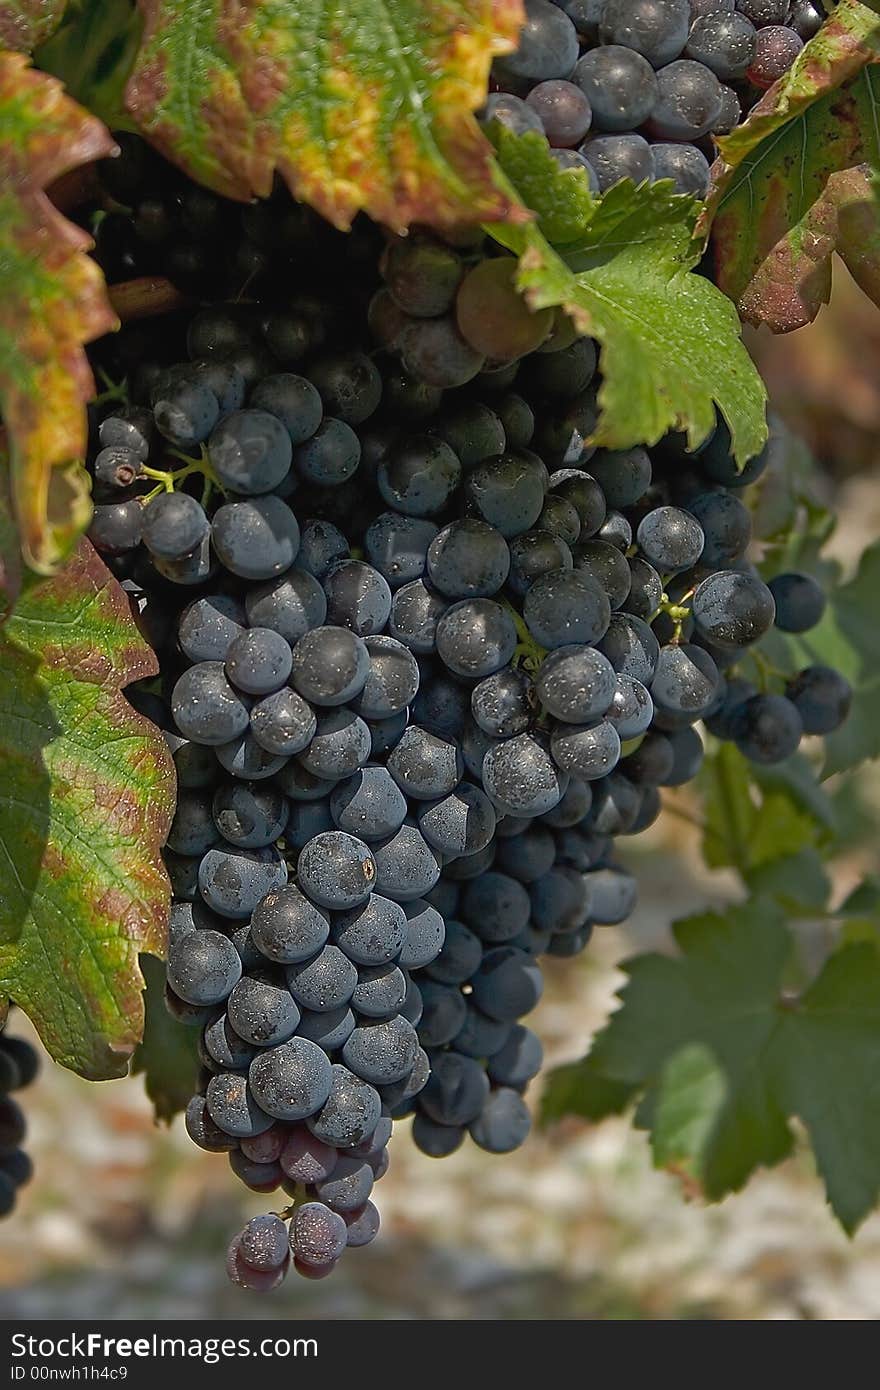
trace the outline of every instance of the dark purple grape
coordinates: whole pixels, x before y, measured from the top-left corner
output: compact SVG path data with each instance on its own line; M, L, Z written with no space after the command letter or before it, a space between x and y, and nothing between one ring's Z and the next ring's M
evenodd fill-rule
M735 9L745 15L758 30L768 26L778 26L784 24L788 7L788 0L735 0Z
M803 39L791 29L777 24L759 30L756 37L755 53L747 74L749 80L757 87L764 89L770 87L789 70L804 46Z
M142 539L143 512L139 499L133 498L125 501L96 505L88 531L88 536L97 551L106 555L120 555L137 547Z
M654 176L654 167L651 154L651 148L643 137L634 133L596 135L579 147L596 174L600 189L603 193L622 179L627 179L637 184L652 180Z
M264 1293L271 1291L283 1282L289 1261L273 1268L265 1269L256 1269L245 1261L241 1251L242 1234L235 1237L228 1247L226 1261L226 1271L231 1282L241 1288Z
M792 0L785 23L790 28L805 42L814 36L821 27L826 17L824 9L821 3L814 3L810 0Z
M644 123L651 113L658 96L657 82L653 69L647 60L627 47L611 45L589 50L577 63L571 79L584 93L590 103L594 130L618 132L630 131Z
M298 1263L322 1269L328 1266L332 1267L345 1248L347 1241L347 1228L342 1216L320 1201L312 1201L299 1206L294 1213L290 1233L290 1246Z
M721 113L722 95L721 84L713 72L701 63L683 59L670 63L657 74L658 96L646 127L652 136L661 140L692 141L709 132Z
M393 300L405 314L417 317L433 317L444 313L450 308L463 273L463 263L454 249L433 238L421 237L408 237L392 242L386 253L383 264L383 277Z
M520 31L515 52L506 54L498 62L498 68L505 73L532 83L555 78L565 78L569 76L578 57L578 41L575 26L566 14L548 0L525 0L525 23Z
M802 632L811 629L821 620L826 606L826 598L819 584L809 575L793 572L778 575L768 583L776 605L775 626L781 630L788 632Z
M543 127L540 116L527 102L512 94L501 92L497 92L489 95L481 116L483 123L487 125L496 120L514 135L521 135L532 131L543 135Z
M571 147L579 144L586 134L591 124L592 114L589 101L582 88L569 81L555 79L540 83L532 89L526 99L527 103L538 115L551 146L556 147Z
M735 12L708 14L695 20L688 37L686 56L705 65L723 82L740 81L752 63L756 52L756 28L745 15Z
M618 45L637 52L647 59L655 68L659 68L677 58L684 48L688 38L690 11L688 0L606 0L601 13L599 34L602 44Z
M287 1225L275 1214L257 1215L250 1220L239 1238L239 1247L241 1258L250 1268L260 1270L275 1270L284 1265L289 1257L289 1245Z
M748 699L734 710L730 722L730 729L737 746L747 758L760 764L773 764L784 760L796 751L804 728L801 716L794 702L784 696L759 694Z
M844 722L849 711L853 693L850 684L840 673L826 666L815 665L804 669L786 684L786 694L800 716L805 733L825 735L832 732Z
M711 135L722 135L730 133L741 122L743 114L741 101L736 91L731 87L722 84L722 103L720 112L711 128Z
M703 199L707 193L710 175L710 165L703 153L693 145L685 143L656 142L651 147L655 181L670 179L675 183L675 192Z

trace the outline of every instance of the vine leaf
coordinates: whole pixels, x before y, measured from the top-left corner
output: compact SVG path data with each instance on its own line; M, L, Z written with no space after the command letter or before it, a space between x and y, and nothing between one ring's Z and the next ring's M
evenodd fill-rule
M702 806L704 862L711 868L735 867L751 895L773 900L795 915L825 910L831 889L821 856L835 841L837 825L833 806L811 765L799 754L778 765L763 767L751 764L732 743L713 741L697 777Z
M56 80L31 69L22 54L0 53L0 242L3 248L3 294L0 300L0 409L9 434L11 499L25 559L38 573L53 573L89 522L91 507L87 475L78 462L86 448L85 402L95 391L82 344L116 326L100 270L84 253L92 240L54 209L44 191L46 186L68 170L109 153L114 146L106 128L67 97Z
M597 338L601 349L600 417L592 441L617 450L639 443L655 444L668 430L686 430L691 449L706 439L716 424L716 402L730 429L735 456L741 464L760 451L766 439L766 393L759 376L740 339L740 326L733 304L707 279L692 272L700 257L693 233L700 205L692 198L676 195L671 181L640 185L622 181L596 203L579 175L560 170L538 135L515 136L496 126L494 134L503 175L538 215L538 222L522 226L496 225L488 228L497 241L520 257L518 284L533 309L562 305L581 333Z
M554 1123L573 1115L592 1121L596 1121L622 1113L628 1108L638 1088L631 1083L612 1080L592 1065L589 1055L582 1060L560 1066L551 1072L542 1091L540 1116L542 1125Z
M778 860L815 846L821 835L822 827L812 807L806 806L781 783L760 783L752 766L732 743L720 743L705 759L698 780L703 805L704 829L703 857L709 868L734 867L748 882L755 872Z
M196 1089L199 1064L197 1045L199 1030L181 1025L169 1014L164 1001L165 968L161 962L150 956L142 956L141 966L146 986L144 999L145 1011L143 1038L134 1055L131 1072L144 1075L146 1092L153 1104L157 1120L169 1122L185 1108Z
M139 0L145 23L144 39L127 91L127 106L146 136L195 178L223 194L240 200L270 193L275 168L283 175L295 197L310 203L337 226L347 227L359 209L400 232L416 221L442 227L489 218L525 218L528 214L494 182L490 148L472 114L484 102L491 58L514 49L523 16L522 0L364 0L356 4L325 4L323 0L264 0L244 7L215 0Z
M48 38L55 30L63 17L68 0L0 0L0 48L28 53Z
M792 914L803 916L814 912L820 915L825 911L831 886L820 852L813 848L806 848L758 865L748 876L747 883L752 893L771 898Z
M768 765L750 764L751 775L764 792L783 791L789 800L811 818L824 846L836 840L841 830L839 811L820 780L813 765L804 755L797 753L780 763Z
M644 1106L642 1117L650 1130L651 1146L655 1165L677 1173L687 1187L695 1183L699 1194L699 1172L694 1160L709 1138L714 1117L723 1101L726 1087L723 1073L710 1049L701 1043L694 1043L683 1047L672 1055L661 1070L656 1096L650 1108Z
M837 910L837 914L842 920L842 940L846 942L865 941L875 945L880 944L880 880L869 876L858 885L847 897Z
M880 1059L880 952L868 942L845 946L830 956L815 981L797 998L785 993L785 975L793 944L782 910L759 897L721 914L705 914L676 924L679 958L647 954L629 961L620 1007L597 1038L583 1066L592 1097L596 1096L595 1076L604 1077L612 1103L628 1088L645 1093L637 1118L651 1130L655 1161L679 1172L710 1201L740 1189L758 1166L778 1163L792 1151L794 1138L791 1121L797 1117L807 1130L832 1210L850 1234L873 1207L880 1191L880 1113L876 1105ZM573 1089L570 1067L564 1085Z
M880 19L875 10L855 0L843 0L799 56L788 73L764 95L741 126L718 142L721 154L713 168L713 184L701 227L711 227L717 285L735 300L743 317L753 324L765 324L777 332L786 332L810 322L831 293L831 254L836 250L864 291L880 304L880 216L870 168L880 168Z
M141 16L129 0L72 0L59 27L35 54L35 61L42 71L50 73L62 81L70 96L116 131L134 126L124 107L124 91L132 71L143 31Z
M62 571L51 580L28 586L0 636L0 764L4 768L0 821L0 996L14 999L31 1018L49 1052L59 1062L94 1080L123 1073L142 1031L143 1009L138 951L163 952L170 893L159 850L167 832L173 805L173 766L162 735L126 702L123 686L156 672L155 656L137 632L124 592L85 540Z

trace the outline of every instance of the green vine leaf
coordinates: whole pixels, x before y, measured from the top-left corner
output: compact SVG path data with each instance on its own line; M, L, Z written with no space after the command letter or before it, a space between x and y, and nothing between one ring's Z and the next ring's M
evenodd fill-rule
M614 1081L601 1074L587 1058L555 1068L546 1079L541 1096L540 1121L545 1126L576 1116L592 1122L623 1113L630 1105L638 1088L628 1083Z
M31 69L22 54L0 53L0 242L2 246L3 294L0 303L0 411L8 431L12 505L26 562L41 574L57 570L92 516L88 477L78 461L85 455L87 428L84 404L95 392L83 344L116 326L99 267L85 253L92 240L53 207L43 189L66 171L111 152L114 143L102 125L65 95L58 81Z
M788 73L765 94L741 126L718 142L722 154L713 169L713 185L701 227L711 228L717 284L735 300L745 320L784 333L811 321L831 293L831 254L836 250L866 293L880 304L880 218L870 168L880 168L880 20L875 10L855 0L842 0L816 37L803 50Z
M840 828L837 808L820 780L814 767L803 754L797 753L781 763L769 765L750 765L751 776L764 792L782 792L793 804L813 819L825 845L840 837Z
M807 848L760 863L751 870L745 879L752 894L772 899L793 915L823 914L826 908L831 886L820 852L812 848Z
M124 93L134 65L143 31L142 19L131 0L71 0L58 30L36 51L35 60L40 69L58 78L72 97L113 129L133 128L133 122L125 110Z
M832 1210L850 1234L871 1210L880 1192L880 1115L874 1102L880 1058L880 951L868 943L845 946L830 956L815 981L797 997L785 991L786 974L793 943L782 911L764 899L754 898L722 914L705 914L676 924L678 959L648 953L629 961L620 1007L597 1038L583 1068L594 1096L596 1074L604 1078L612 1099L626 1088L645 1093L638 1118L650 1127L656 1162L679 1172L710 1201L740 1189L758 1166L777 1164L793 1150L792 1120L799 1119L807 1130ZM567 1086L575 1085L569 1068Z
M181 1025L169 1013L164 1002L165 966L152 956L142 956L141 967L145 981L145 1015L143 1037L134 1054L131 1072L144 1075L146 1092L152 1102L157 1120L169 1122L186 1107L197 1087L199 1063L197 1045L200 1030Z
M3 0L0 4L0 47L10 50L28 53L48 38L55 30L63 17L68 0Z
M622 181L596 203L577 174L560 170L538 135L515 136L497 127L494 134L503 175L538 215L537 223L522 226L496 225L488 228L497 241L519 256L518 284L533 309L562 305L581 333L597 338L601 349L600 417L592 441L613 449L655 443L670 430L686 431L691 449L704 442L716 424L716 403L730 429L735 456L741 464L760 451L767 437L765 388L740 339L740 325L733 305L706 278L692 273L700 257L693 233L700 205L694 199L676 195L670 180L639 187Z
M673 1171L687 1184L696 1183L698 1192L700 1176L696 1159L710 1138L712 1122L725 1095L724 1075L711 1050L701 1043L693 1043L674 1053L661 1070L657 1091L650 1108L644 1107L642 1117L650 1133L651 1147L655 1166Z
M170 892L160 855L173 807L173 766L162 735L127 703L122 687L156 672L155 657L137 631L124 593L85 540L62 572L50 581L29 586L0 635L0 763L4 768L0 818L0 997L12 998L31 1018L54 1059L94 1080L122 1074L141 1035L143 1020L139 950L163 954Z
M127 106L145 136L192 176L222 194L240 199L269 194L276 168L299 200L309 202L335 224L346 228L359 209L400 232L416 221L442 228L483 219L523 219L529 214L493 180L491 149L472 115L484 102L491 58L514 49L523 16L522 0L363 0L356 4L325 5L322 0L271 0L231 9L219 0L140 0L145 23L144 41L127 90Z
M697 782L701 793L705 825L703 847L704 860L710 868L734 867L747 882L753 874L765 865L815 846L820 839L822 827L811 807L806 807L795 798L782 783L761 785L753 766L732 743L723 742L712 749L705 759Z

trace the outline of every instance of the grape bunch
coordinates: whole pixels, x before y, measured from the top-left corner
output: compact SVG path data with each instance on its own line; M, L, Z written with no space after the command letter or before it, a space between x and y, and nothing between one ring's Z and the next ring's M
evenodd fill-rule
M122 155L99 164L100 192L98 198L78 211L79 218L95 232L96 255L110 283L165 276L186 295L212 300L223 294L223 286L247 287L251 298L263 294L270 300L284 280L303 282L302 269L317 253L334 258L336 279L357 271L340 253L347 243L344 234L332 232L308 206L294 203L282 192L245 208L194 183L135 134L120 130L113 134ZM310 295L304 294L301 305L286 304L270 315L272 348L289 365L301 361L312 350L322 330L309 313ZM149 325L142 324L130 337L132 343L149 333ZM370 244L366 223L360 225L362 244ZM137 370L138 353L130 353L129 364Z
M618 924L626 919L637 901L635 879L612 862L612 837L584 827L590 792L584 783L574 782L553 811L526 819L509 816L500 819L490 855L465 856L445 868L431 899L445 917L445 940L419 987L423 1009L417 1030L431 1067L425 1087L392 1110L394 1120L413 1113L412 1137L420 1150L433 1157L443 1157L458 1149L468 1134L480 1148L495 1154L508 1153L525 1142L532 1121L522 1096L544 1061L540 1039L520 1019L531 1011L543 993L539 955L569 957L579 954L589 942L594 926Z
M185 1111L187 1131L200 1148L227 1153L233 1171L244 1184L260 1194L275 1192L281 1186L293 1201L281 1214L256 1219L229 1247L229 1275L241 1287L265 1289L283 1278L291 1262L299 1273L315 1279L329 1275L345 1247L365 1245L375 1238L379 1215L370 1200L373 1185L386 1172L392 1125L387 1104L406 1095L427 1077L427 1060L406 1014L410 1011L408 969L398 964L432 914L434 940L443 932L441 919L422 902L408 919L402 905L371 890L376 864L363 841L336 831L313 836L297 857L297 882L290 882L281 863L276 880L281 886L263 895L252 911L237 892L223 915L205 906L205 897L176 903L172 912L167 998L173 1013L185 1023L199 1026L203 1085ZM255 1262L250 1243L255 1231L281 1256L269 1263ZM315 899L338 904L341 896L357 905L333 913ZM236 866L224 855L226 889ZM207 853L201 862L224 877L224 866L211 865ZM356 891L351 869L363 886Z
M773 462L779 436L739 472L723 420L698 452L673 433L655 447L608 451L590 443L599 416L597 347L552 310L530 313L514 288L515 263L470 231L447 243L421 232L376 248L374 228L357 227L348 246L354 281L326 273L337 233L317 234L309 269L291 273L286 250L264 237L279 289L270 301L221 275L219 297L96 346L94 362L106 381L127 357L127 390L111 386L93 410L94 544L124 583L137 619L158 653L161 678L128 694L166 732L177 770L179 801L164 854L173 892L166 1002L177 1020L199 1029L200 1079L186 1116L195 1143L228 1155L233 1171L252 1191L281 1194L278 1210L252 1220L229 1246L229 1276L244 1288L274 1288L291 1266L306 1278L328 1275L346 1247L367 1244L379 1230L371 1189L386 1170L394 1121L411 1115L414 1141L433 1157L453 1152L466 1138L498 1154L522 1144L530 1123L523 1095L541 1065L541 1044L524 1021L542 994L541 956L577 956L597 926L625 921L637 887L616 857L616 840L649 827L661 811L661 789L689 783L704 756L700 726L763 764L788 757L804 734L829 733L845 718L851 692L840 675L822 666L781 674L756 650L770 631L803 632L821 619L825 598L810 576L784 573L766 585L749 559L751 515L742 498ZM253 209L223 211L242 239L253 240Z
M9 1216L15 1205L18 1190L31 1179L33 1168L30 1158L22 1146L26 1135L26 1121L20 1106L12 1094L30 1085L36 1077L39 1064L37 1054L31 1044L23 1039L10 1036L0 1028L0 1216Z
M385 285L372 298L368 315L381 346L398 356L409 379L441 389L459 386L467 352L471 400L432 428L456 450L465 470L463 510L467 513L441 532L443 549L470 581L446 577L449 563L433 541L424 564L428 585L445 597L467 601L457 625L506 652L501 671L444 655L448 617L438 626L438 650L446 669L459 679L487 678L474 694L486 708L472 711L485 742L475 755L492 804L513 814L539 814L534 805L519 809L527 769L588 780L613 775L623 741L684 732L700 721L756 763L778 763L795 752L803 735L827 735L842 725L852 700L846 679L826 666L806 667L768 689L768 662L748 655L770 630L801 634L820 622L826 603L821 588L808 574L779 574L767 586L748 557L752 517L741 496L785 447L785 429L778 423L765 450L739 471L730 453L730 434L723 419L698 451L688 451L684 437L673 433L652 450L598 451L588 442L598 420L596 348L550 310L531 314L514 288L515 260L500 254L448 271L456 252L423 238L392 244L382 262ZM556 723L543 754L528 741L530 700ZM625 696L609 693L611 677L630 682L628 717L615 719ZM487 740L514 732L525 741L499 752ZM493 596L500 590L513 602L514 615L499 610ZM442 283L446 290L443 311L425 289ZM591 721L589 730L570 730L571 710ZM556 651L583 643L589 651Z
M352 426L373 414L381 397L382 379L372 360L362 353L316 359L310 377L274 370L253 381L252 364L217 347L244 333L232 314L222 316L218 333L215 313L207 308L191 322L187 340L196 360L157 371L149 387L149 410L137 405L105 416L98 427L98 449L93 466L96 502L90 535L98 550L112 557L140 558L173 585L196 586L208 580L219 565L243 580L269 579L288 570L298 552L301 538L296 520L286 500L300 483L334 487L352 477L360 464L361 443ZM207 515L206 504L212 495L230 499ZM183 486L192 477L198 478L199 496Z
M516 51L496 60L493 69L494 88L483 113L485 122L498 121L519 135L532 130L546 137L556 160L564 169L583 169L594 192L603 192L623 178L636 183L671 178L680 193L704 197L714 150L712 137L730 133L762 92L788 71L807 39L817 32L826 15L820 0L680 0L526 0L526 22Z

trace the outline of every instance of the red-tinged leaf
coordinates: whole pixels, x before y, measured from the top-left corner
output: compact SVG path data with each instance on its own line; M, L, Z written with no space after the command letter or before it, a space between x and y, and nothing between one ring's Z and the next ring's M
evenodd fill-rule
M173 803L173 766L162 734L131 708L122 691L128 683L155 673L155 656L137 632L125 594L85 540L55 578L28 586L0 635L0 859L0 997L13 998L31 1018L53 1058L85 1076L97 1079L122 1074L143 1031L142 981L138 952L164 953L170 892L159 851L168 829Z
M4 0L0 5L0 47L25 53L30 52L47 39L55 31L63 16L68 0Z
M722 154L713 169L713 186L701 224L704 231L711 225L717 284L736 301L744 319L784 333L811 321L831 292L831 255L836 249L866 292L880 300L880 219L867 165L880 166L880 128L876 117L880 99L880 19L874 10L854 0L842 0L833 15L801 53L789 73L765 94L742 125L718 143Z
M880 207L877 194L876 173L867 166L859 166L832 176L836 209L836 249L856 282L875 304L880 304Z
M105 128L66 96L59 82L30 68L22 55L0 52L0 242L2 246L3 292L0 302L0 409L9 433L11 503L26 560L38 573L51 573L61 564L90 520L91 506L87 476L78 462L86 448L85 402L95 391L83 344L116 326L99 268L85 253L91 238L61 215L44 192L46 186L73 167L112 152L113 142Z
M416 221L442 227L481 220L523 220L529 214L493 180L491 150L471 114L484 103L491 58L514 49L523 16L522 0L375 0L328 5L322 0L200 0L139 0L146 23L143 44L127 93L127 105L144 134L195 178L227 196L242 199L269 193L276 168L295 194L342 228L361 210L400 232Z

